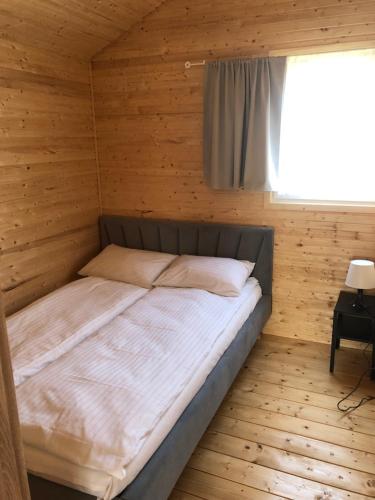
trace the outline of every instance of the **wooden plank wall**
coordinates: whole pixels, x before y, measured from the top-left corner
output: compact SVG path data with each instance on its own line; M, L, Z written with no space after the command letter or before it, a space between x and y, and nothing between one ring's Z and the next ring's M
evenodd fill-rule
M29 500L30 498L24 458L17 409L17 405L9 349L7 333L3 308L3 298L0 291L0 468L1 472L0 491L0 498L4 500L8 499L17 500Z
M58 54L88 60L101 49L115 40L137 22L159 6L163 0L65 0L2 0L1 5L0 16L1 34L3 38L27 45L31 43L34 47L43 50L53 51Z
M48 51L1 38L0 43L0 283L5 293L7 312L10 313L71 279L76 271L98 248L97 218L99 209L93 127L89 64Z
M271 224L276 228L274 303L274 312L265 332L278 335L327 342L330 337L332 309L339 290L342 286L349 260L354 257L375 258L375 213L344 212L305 210L276 210L268 207L262 194L219 192L208 189L202 177L202 67L185 70L184 61L278 53L311 52L353 47L375 46L375 2L362 0L251 0L204 0L191 2L187 0L167 0L154 14L96 57L93 64L95 102L103 208L103 212L149 217L187 219L241 223Z

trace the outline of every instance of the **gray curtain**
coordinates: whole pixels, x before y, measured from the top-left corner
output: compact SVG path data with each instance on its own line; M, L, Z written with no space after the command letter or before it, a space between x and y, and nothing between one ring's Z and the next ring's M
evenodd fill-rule
M252 191L274 191L278 168L282 101L286 68L286 57L211 62L206 66L205 83L204 137L204 164L206 180L211 187L217 189L235 189L242 188Z

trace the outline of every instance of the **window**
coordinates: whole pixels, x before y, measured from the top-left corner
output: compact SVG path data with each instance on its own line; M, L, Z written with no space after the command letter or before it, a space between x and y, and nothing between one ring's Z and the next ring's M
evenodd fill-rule
M279 182L276 200L309 200L361 202L375 202L375 49L349 52L306 56L288 57L285 93L282 117L280 152Z

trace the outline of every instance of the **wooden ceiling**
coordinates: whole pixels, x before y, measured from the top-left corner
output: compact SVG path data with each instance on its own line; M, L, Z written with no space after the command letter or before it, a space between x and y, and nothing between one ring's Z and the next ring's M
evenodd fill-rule
M49 50L80 59L87 60L127 31L134 25L159 6L164 0L0 0L0 38L45 50Z

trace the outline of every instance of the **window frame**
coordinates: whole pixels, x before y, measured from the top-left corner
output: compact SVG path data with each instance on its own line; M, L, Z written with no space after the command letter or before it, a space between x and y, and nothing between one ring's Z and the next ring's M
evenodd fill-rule
M375 213L375 202L334 201L326 200L308 200L288 198L280 199L277 192L267 192L264 197L264 208L267 209L307 211L351 212L364 213Z
M335 200L313 199L308 199L288 197L279 197L277 191L265 193L264 200L264 208L290 210L325 211L347 212L370 213L375 213L375 201ZM291 51L275 50L269 53L270 56L283 56L288 57L326 54L349 52L365 50L375 50L375 45L373 41L368 43L350 44L343 46L310 47L309 50L304 49Z

